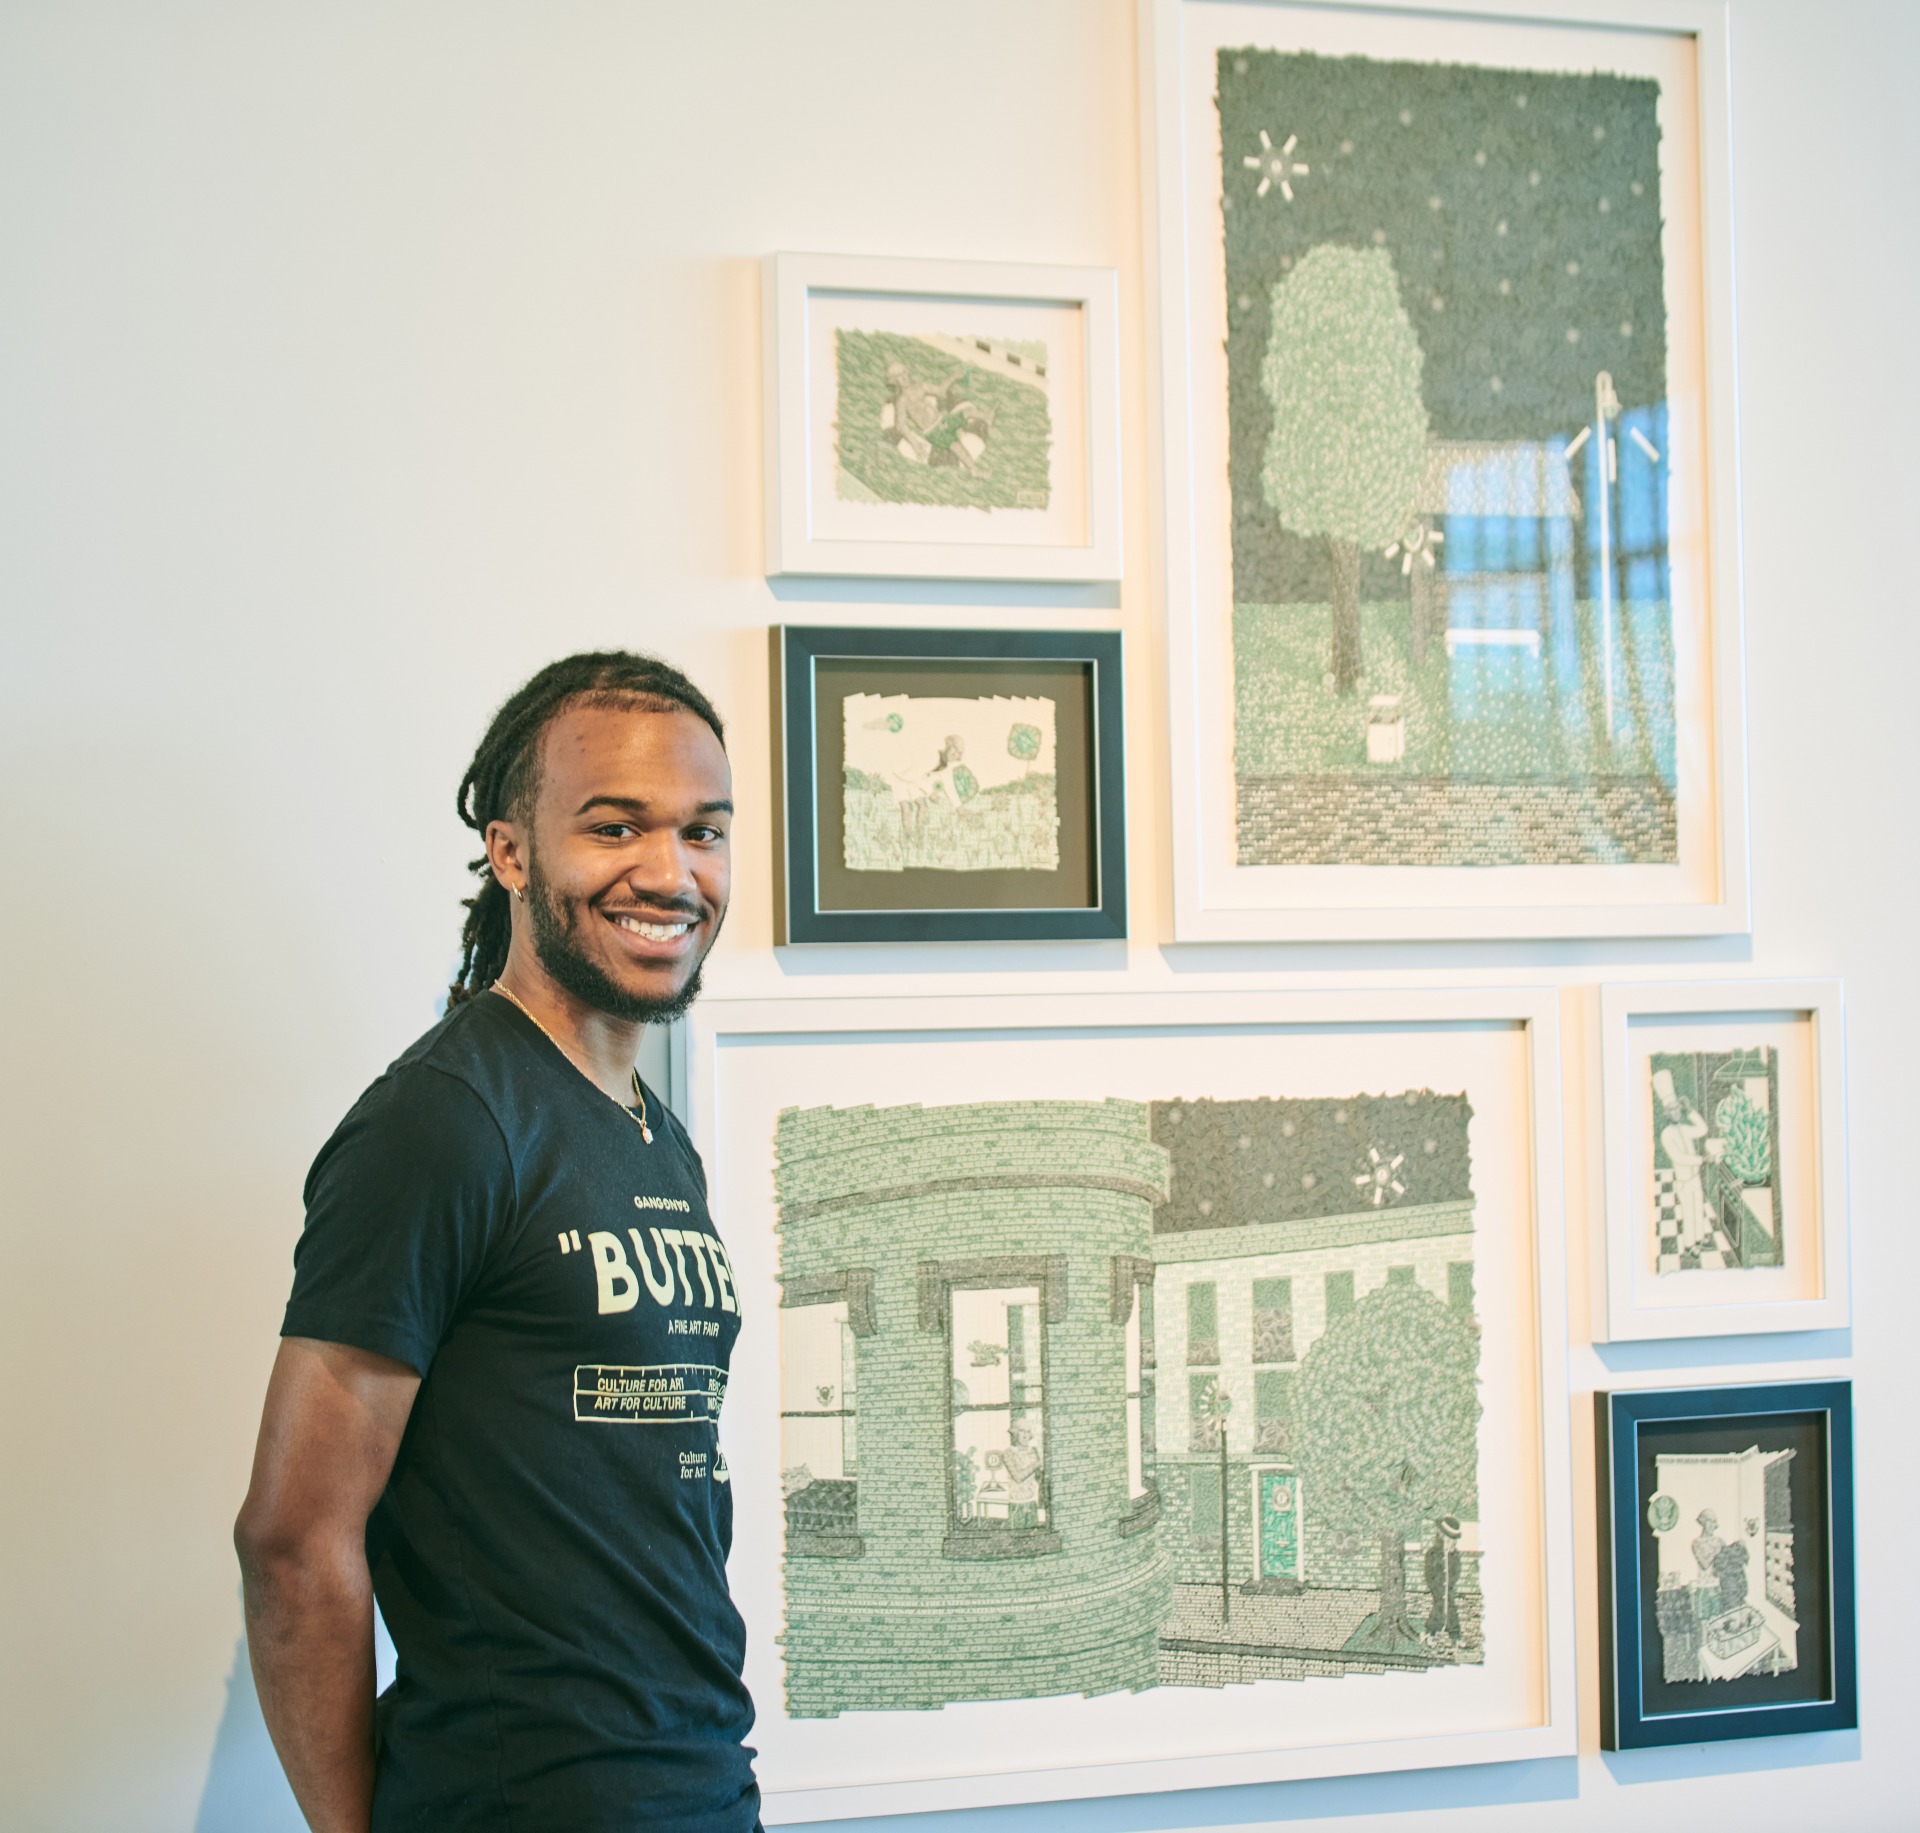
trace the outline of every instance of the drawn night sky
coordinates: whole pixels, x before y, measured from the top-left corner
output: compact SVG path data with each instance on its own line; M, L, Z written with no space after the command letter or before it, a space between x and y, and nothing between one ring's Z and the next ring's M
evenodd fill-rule
M1666 368L1655 81L1614 75L1543 73L1228 48L1219 55L1236 596L1243 604L1325 596L1323 547L1285 533L1261 492L1260 463L1272 414L1259 383L1273 288L1318 245L1387 249L1424 358L1423 393L1436 440L1567 440L1593 417L1596 372L1609 371L1624 410L1663 403ZM1396 567L1371 558L1363 596L1403 591Z

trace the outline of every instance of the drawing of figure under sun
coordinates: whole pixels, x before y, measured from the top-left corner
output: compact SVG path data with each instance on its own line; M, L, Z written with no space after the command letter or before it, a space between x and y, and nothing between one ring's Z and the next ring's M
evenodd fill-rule
M1669 1683L1725 1680L1752 1673L1779 1674L1797 1667L1797 1635L1789 1449L1768 1452L1756 1446L1742 1453L1656 1455L1656 1491L1646 1511L1659 1551L1655 1619L1661 1638L1663 1678Z
M836 331L836 494L845 500L983 509L1045 509L1050 499L1050 430L1047 347L1039 341L843 330Z
M1783 1223L1778 1201L1778 1052L1769 1045L1743 1050L1652 1054L1648 1065L1654 1146L1653 1234L1656 1274L1751 1269L1784 1265Z
M1055 702L1045 697L938 697L850 694L844 700L844 865L851 871L1057 871L1059 864Z

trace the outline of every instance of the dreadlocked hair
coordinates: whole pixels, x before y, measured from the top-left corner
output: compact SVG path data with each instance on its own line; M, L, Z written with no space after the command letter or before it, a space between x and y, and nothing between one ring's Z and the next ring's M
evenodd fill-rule
M557 715L576 706L610 706L657 712L690 711L705 722L724 746L724 726L714 706L686 676L658 658L619 650L575 654L544 667L498 709L461 782L455 803L463 824L482 836L493 821L525 818L538 783L541 738ZM510 896L483 853L468 868L480 881L474 896L462 901L468 914L462 931L460 969L446 996L449 1010L488 988L506 967L510 935Z

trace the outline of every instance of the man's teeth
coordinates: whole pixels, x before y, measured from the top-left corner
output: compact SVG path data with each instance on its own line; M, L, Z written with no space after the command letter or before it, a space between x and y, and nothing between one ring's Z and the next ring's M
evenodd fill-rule
M671 940L687 932L692 925L687 922L662 923L649 922L627 915L615 915L612 920L619 926L645 939L659 941Z

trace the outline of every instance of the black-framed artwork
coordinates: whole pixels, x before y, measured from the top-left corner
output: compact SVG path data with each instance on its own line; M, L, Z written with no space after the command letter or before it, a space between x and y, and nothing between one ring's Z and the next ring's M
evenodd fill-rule
M1614 1750L1847 1728L1857 1725L1851 1382L1827 1380L1595 1394L1601 1559L1602 1746Z
M921 630L777 626L771 631L776 781L776 941L781 944L890 941L1112 939L1126 936L1121 639L1116 632Z

